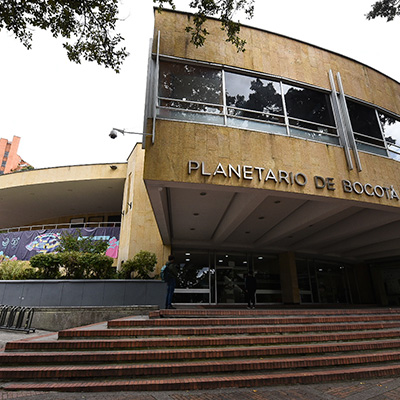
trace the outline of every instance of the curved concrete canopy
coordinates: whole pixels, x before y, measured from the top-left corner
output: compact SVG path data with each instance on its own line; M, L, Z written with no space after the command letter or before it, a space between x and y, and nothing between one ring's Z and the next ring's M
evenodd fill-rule
M126 163L108 164L85 165L26 171L0 176L0 228L6 228L31 225L47 220L60 217L74 215L114 213L121 212L124 182L126 177Z

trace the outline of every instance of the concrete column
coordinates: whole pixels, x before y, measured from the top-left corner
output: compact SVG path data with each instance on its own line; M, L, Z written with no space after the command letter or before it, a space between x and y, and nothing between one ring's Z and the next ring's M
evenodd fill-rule
M295 255L292 251L287 253L283 253L279 255L280 274L280 278L282 294L282 300L284 304L300 304L300 296L298 284L296 263L295 260Z

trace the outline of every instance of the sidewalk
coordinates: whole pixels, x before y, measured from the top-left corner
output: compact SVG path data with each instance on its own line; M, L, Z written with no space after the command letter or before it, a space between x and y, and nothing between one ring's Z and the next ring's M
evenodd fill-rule
M41 400L156 400L277 400L394 400L400 400L400 377L389 378L385 378L362 381L349 381L331 382L323 384L284 386L246 388L239 388L184 392L114 392L86 393L47 392L13 392L0 390L0 400L18 399ZM22 332L4 331L0 330L0 352L7 341L30 339L36 336L47 335L54 335L56 340L57 332L38 331L28 334Z
M0 391L0 400L18 399L23 400L111 400L231 400L344 400L400 400L400 378L385 378L365 381L341 382L324 384L271 387L233 389L227 389L204 391L178 392L143 392L139 393L129 392L85 393L35 392L8 392Z

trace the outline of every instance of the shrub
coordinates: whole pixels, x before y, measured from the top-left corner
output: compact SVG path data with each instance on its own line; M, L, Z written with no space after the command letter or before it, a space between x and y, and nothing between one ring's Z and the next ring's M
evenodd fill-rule
M102 241L94 240L90 237L83 237L79 231L78 234L74 234L66 233L61 236L60 242L59 253L54 253L38 254L32 257L31 262L32 266L38 269L37 277L43 279L55 279L59 278L74 279L109 279L115 277L114 267L112 267L113 259L105 255L108 245L107 241Z
M56 279L61 276L60 269L61 264L60 263L60 258L59 253L40 253L30 258L30 263L32 267L37 269L37 277L40 279Z
M154 278L154 273L155 267L157 263L157 258L155 254L150 252L141 250L140 252L135 255L132 259L129 259L123 263L119 272L118 276L122 279L130 279L132 276L137 279L150 279Z
M57 253L37 254L31 258L31 265L38 270L37 277L41 279L55 279L59 278L74 279L110 279L114 277L113 259L103 254L89 253L83 253L76 251L71 251L67 252Z
M103 254L91 253L84 253L76 251L66 252L60 253L60 261L62 266L65 270L65 278L70 279L109 279L114 277L114 270L112 266L113 262L113 259Z
M112 258L103 254L85 254L86 258L86 262L88 263L89 268L87 268L87 278L92 279L110 279L115 278L115 268L112 266L114 261Z
M34 279L36 276L36 270L31 265L29 261L13 260L5 260L0 263L0 280L17 280Z

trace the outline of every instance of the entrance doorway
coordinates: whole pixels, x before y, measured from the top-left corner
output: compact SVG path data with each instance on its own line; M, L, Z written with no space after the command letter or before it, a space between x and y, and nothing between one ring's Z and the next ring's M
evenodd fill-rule
M299 288L302 303L340 303L351 304L352 300L349 282L349 266L341 263L336 263L325 261L305 259L296 259L296 264Z
M242 305L246 304L245 279L247 272L252 271L257 280L256 304L274 304L282 302L278 256L256 254L236 253L229 252L221 253L194 251L174 251L175 256L180 266L174 301L181 304L235 304Z
M245 279L247 272L252 271L257 281L256 304L282 304L282 297L279 260L276 255L223 252L211 252L195 250L188 251L173 251L180 267L175 294L174 302L182 304L232 304L246 305ZM352 299L349 281L349 273L351 276L351 267L345 264L309 259L296 259L297 275L301 299L301 303L352 303Z

